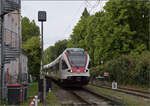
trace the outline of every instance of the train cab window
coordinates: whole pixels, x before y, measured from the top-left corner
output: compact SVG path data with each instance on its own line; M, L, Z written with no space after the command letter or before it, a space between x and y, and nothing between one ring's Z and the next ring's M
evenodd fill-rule
M68 67L65 61L63 59L62 61L62 69L67 69Z

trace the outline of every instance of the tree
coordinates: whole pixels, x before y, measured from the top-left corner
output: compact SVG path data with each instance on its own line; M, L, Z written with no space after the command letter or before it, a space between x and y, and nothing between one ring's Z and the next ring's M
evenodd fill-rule
M27 54L28 60L29 74L30 74L36 77L37 79L39 76L40 70L41 56L40 40L40 38L39 37L33 37L29 39L23 44L23 48Z
M145 50L148 50L148 34L149 30L148 21L149 16L148 12L149 10L149 6L150 2L146 1L136 0L132 2L128 1L121 0L115 1L117 0L110 0L106 5L104 8L105 8L105 16L106 22L105 20L104 28L107 28L107 33L106 33L103 35L111 39L109 45L110 43L110 46L108 50L110 54L109 55L116 57L122 54L136 53L140 53Z
M68 47L78 47L83 48L88 51L89 55L90 54L92 66L99 65L101 60L108 61L121 55L135 54L139 54L143 51L149 50L148 49L148 44L149 20L149 6L150 2L147 0L143 1L139 0L130 1L120 0L109 0L106 4L103 11L98 12L94 15L90 16L85 7L85 9L82 14L81 18L77 24L74 28L69 40Z
M63 53L63 52L67 47L67 45L68 41L66 40L60 40L56 42L54 46L49 46L44 52L44 64L48 64L53 61L62 53Z
M81 19L84 18L86 18L90 16L90 15L87 10L87 8L85 8L82 14Z
M25 42L26 41L34 36L39 36L40 35L40 31L38 26L36 25L34 20L33 19L30 23L30 21L27 17L23 17L22 20L22 41Z
M40 69L41 55L40 40L40 36L39 38L40 34L39 27L36 25L34 20L33 19L31 23L30 21L27 17L23 17L25 18L22 18L22 39L23 43L22 41L22 46L24 50L27 55L28 59L28 67L29 71L28 69L29 74L31 74L31 75L36 77L37 79L39 76Z
M85 8L82 14L81 18L75 27L74 26L73 32L70 37L72 38L69 40L68 48L69 47L78 47L86 49L85 40L85 39L87 35L87 30L86 32L88 19L90 16L90 15L87 10L86 8Z

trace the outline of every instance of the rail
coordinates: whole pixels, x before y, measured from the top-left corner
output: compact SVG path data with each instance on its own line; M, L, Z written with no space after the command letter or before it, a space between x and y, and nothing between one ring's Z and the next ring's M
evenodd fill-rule
M129 94L141 97L148 99L150 99L150 96L147 96L139 93L144 93L141 91L135 90L131 89L133 90L129 89L120 88L116 89L111 89L111 87L108 87L104 86L106 87L102 86L98 86L94 85L94 86L102 88L111 90L121 92L128 94ZM150 94L148 93L144 92L146 93L144 94ZM132 92L133 91L135 92Z
M83 91L84 90L93 94L106 100L111 102L112 104L120 106L124 106L126 105L122 103L122 102L115 98L110 97L97 93L89 88L85 87L83 87Z

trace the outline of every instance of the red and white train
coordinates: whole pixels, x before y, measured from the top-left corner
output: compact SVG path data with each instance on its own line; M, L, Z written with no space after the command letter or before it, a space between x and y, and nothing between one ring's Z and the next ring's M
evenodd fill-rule
M88 67L90 58L89 57L88 53L83 49L79 48L67 48L57 59L50 63L51 64L44 65L43 72L45 73L51 78L61 82L61 83L66 85L69 86L82 86L88 84L89 80L90 74Z

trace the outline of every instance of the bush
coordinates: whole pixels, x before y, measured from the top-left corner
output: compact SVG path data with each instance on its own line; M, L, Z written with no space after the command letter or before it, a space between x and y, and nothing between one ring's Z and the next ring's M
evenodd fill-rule
M142 54L134 56L132 55L128 55L130 56L123 55L118 58L112 60L105 63L104 66L98 66L94 68L91 68L92 71L91 72L92 74L90 75L94 76L103 75L105 71L109 73L110 81L116 80L119 84L128 85L134 85L147 86L147 88L149 84L149 80L150 64L150 52L143 52Z

